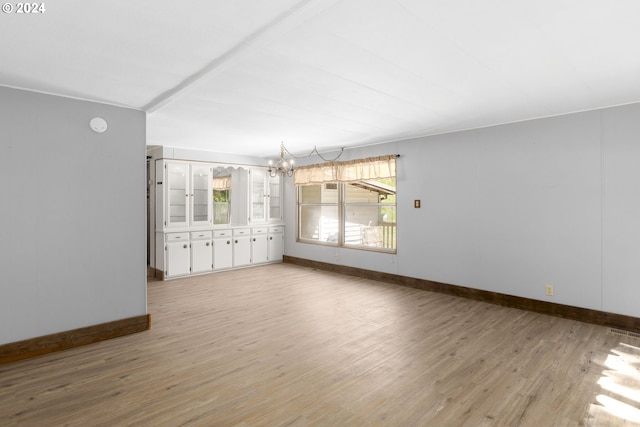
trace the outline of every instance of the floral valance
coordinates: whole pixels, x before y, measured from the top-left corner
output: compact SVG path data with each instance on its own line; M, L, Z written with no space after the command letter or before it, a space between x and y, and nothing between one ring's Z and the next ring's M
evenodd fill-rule
M224 176L220 177L214 177L213 180L213 189L216 190L227 190L231 188L231 176Z

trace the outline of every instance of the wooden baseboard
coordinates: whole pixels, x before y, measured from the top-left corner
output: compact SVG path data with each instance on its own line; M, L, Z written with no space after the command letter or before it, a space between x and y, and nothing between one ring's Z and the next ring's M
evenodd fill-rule
M284 262L344 274L410 287L450 295L467 298L475 300L569 319L640 333L640 318L554 303L471 288L393 274L380 272L353 267L338 265L288 256L284 256Z
M164 280L164 271L157 269L153 267L147 266L147 278L155 279Z
M135 333L150 329L151 321L150 314L143 315L95 325L72 330L0 345L0 365L20 360L97 342Z

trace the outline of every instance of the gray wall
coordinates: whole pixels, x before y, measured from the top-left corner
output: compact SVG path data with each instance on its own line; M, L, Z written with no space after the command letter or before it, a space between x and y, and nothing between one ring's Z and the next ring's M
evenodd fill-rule
M285 182L286 255L443 282L512 295L640 317L640 144L640 104L624 106L372 146L348 151L340 160L396 153L401 155L398 162L398 254L392 255L295 243L295 190L290 179ZM551 297L545 295L546 284L554 285L555 295ZM413 199L422 199L422 209L413 209Z
M0 87L0 259L0 344L135 316L146 314L145 224L145 113L101 104ZM97 116L105 118L109 126L105 133L99 134L89 129L89 119Z

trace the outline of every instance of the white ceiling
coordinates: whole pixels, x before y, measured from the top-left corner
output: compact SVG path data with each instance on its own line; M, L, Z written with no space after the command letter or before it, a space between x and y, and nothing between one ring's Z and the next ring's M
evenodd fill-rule
M148 145L164 145L260 156L277 156L281 140L294 153L307 153L316 145L319 151L377 143L640 101L640 1L636 0L268 0L134 0L57 0L45 3L46 11L39 15L1 14L0 19L0 84L137 108L148 112Z

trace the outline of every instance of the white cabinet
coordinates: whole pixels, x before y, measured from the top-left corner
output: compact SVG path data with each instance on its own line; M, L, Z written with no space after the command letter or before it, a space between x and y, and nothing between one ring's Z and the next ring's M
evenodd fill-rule
M230 230L213 230L213 265L215 270L228 269L233 267L233 258L232 231Z
M189 164L185 162L171 161L164 162L163 176L163 180L158 183L164 186L164 198L159 201L160 203L165 202L160 208L164 207L165 212L164 217L164 227L184 227L188 225L189 217Z
M251 237L249 228L233 229L233 266L235 267L249 265L251 262Z
M206 162L166 159L155 160L155 176L150 176L151 183L155 183L155 215L155 231L152 235L154 253L152 266L163 273L167 279L265 263L282 261L283 240L281 227L283 214L282 195L282 176L271 177L265 168L255 167L250 168Z
M165 236L165 251L166 255L165 260L165 277L173 277L186 275L190 274L190 258L189 237L189 233L167 233Z
M211 231L201 231L199 232L191 232L190 236L191 240L190 242L191 252L191 273L200 273L210 271L213 269L213 256L211 235Z
M270 177L267 172L268 196L267 222L281 222L283 218L282 209L282 195L281 178L278 174L276 177Z
M266 172L259 170L251 170L249 173L249 223L262 223L266 222L266 209L267 197Z
M190 166L190 191L189 195L190 205L190 224L195 226L202 225L208 225L212 224L212 184L213 180L212 173L212 167L206 164L192 163Z
M272 222L280 222L282 219L282 199L281 176L270 177L267 171L263 170L256 169L249 171L249 224L258 224Z
M268 258L268 246L267 227L257 227L251 229L251 263L255 264L267 262Z
M161 216L156 215L156 224L161 224L166 228L174 228L194 226L211 225L212 221L212 165L201 163L193 163L178 161L163 161L157 166L156 214L162 212Z
M284 241L284 226L272 226L268 228L268 261L275 262L282 261L283 257Z

